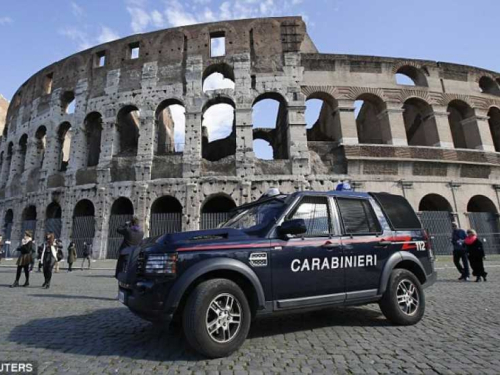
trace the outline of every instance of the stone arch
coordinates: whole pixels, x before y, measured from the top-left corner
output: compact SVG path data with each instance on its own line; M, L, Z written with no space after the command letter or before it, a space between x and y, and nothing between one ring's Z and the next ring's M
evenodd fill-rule
M91 200L85 198L78 201L75 206L73 211L71 241L75 243L77 250L78 257L83 257L83 248L84 244L93 245L93 241L95 236L95 228L96 224L95 215L95 206Z
M66 171L68 167L70 158L72 130L71 124L68 122L64 122L59 125L57 133L56 152L58 156L58 171Z
M479 80L478 82L480 90L484 93L493 95L500 96L500 87L498 83L492 78L488 76L482 76Z
M253 100L252 108L253 140L257 139L258 135L267 132L267 139L272 147L273 151L273 159L289 159L288 122L288 107L286 98L281 94L277 92L267 92L259 95ZM257 124L259 116L255 106L264 101L268 102L263 106L274 106L274 109L264 109L264 118L270 118L268 111L274 111L276 115L275 119L269 121L270 123ZM258 152L256 152L256 157L259 158Z
M467 212L476 212L476 213L480 212L497 213L498 211L495 205L491 199L483 195L474 195L469 201L467 205Z
M398 83L398 74L406 77L412 82L414 87L415 86L428 87L427 79L425 74L421 68L411 65L403 65L396 69L395 76L396 80Z
M412 97L404 101L403 108L403 116L407 139L409 146L436 146L439 142L439 136L433 110L429 103L420 98Z
M215 228L221 223L227 220L231 216L231 212L236 206L236 204L232 198L228 195L221 193L217 194L213 194L206 198L201 207L201 216L200 229L206 229Z
M4 216L3 228L2 229L3 239L4 245L6 240L11 240L13 224L14 222L14 211L11 209L7 209ZM6 251L5 257L11 256L10 255L10 249L5 249Z
M236 123L235 110L236 106L233 100L225 96L217 96L207 101L204 105L202 111L202 158L213 162L235 154L236 152ZM217 118L214 115L217 111L212 111L213 106L218 106L218 117L223 117L222 123L224 126L215 127Z
M3 185L5 185L10 176L10 171L13 157L14 153L14 145L12 141L7 145L7 150L5 162L5 166L2 167L5 168L5 180L0 182Z
M489 111L488 112L488 120L491 133L495 149L496 152L500 152L500 109L496 107L490 107Z
M418 211L443 211L452 212L453 210L451 205L446 198L438 194L431 193L424 196L420 201Z
M34 238L36 233L37 214L37 210L35 205L29 205L24 208L22 213L21 220L21 227L20 238L21 240L24 236L25 231L31 231L32 235L32 238Z
M204 71L202 77L202 88L203 92L212 90L225 89L235 89L235 80L234 69L229 64L225 63L217 63L208 66Z
M125 197L118 197L113 203L110 211L111 215L133 215L134 213L134 207L132 202L129 198Z
M19 174L22 174L25 169L27 152L28 144L28 136L27 134L23 134L20 138L18 146L19 146Z
M155 131L154 150L155 154L160 155L182 152L184 148L185 128L185 107L183 102L179 99L171 98L163 101L159 104L155 112ZM182 114L183 119L179 118Z
M158 198L154 201L151 207L150 224L150 237L162 235L168 233L180 232L182 229L182 214L183 208L180 202L174 197L167 195Z
M132 201L126 197L118 197L113 203L110 210L110 213L108 229L107 256L108 259L117 259L119 255L119 249L124 237L116 231L122 226L127 222L131 221L134 215L134 207Z
M342 137L341 131L340 116L338 108L338 101L329 93L316 91L306 97L306 121L307 141L339 141ZM318 101L318 103L314 103L320 106L315 122L309 123L309 116L308 112L310 107L311 106L307 103L311 101Z
M115 145L116 150L115 154L122 156L136 156L138 151L140 120L140 113L138 107L131 105L126 105L120 109L117 115L117 137Z
M449 102L447 109L448 113L448 118L453 140L454 146L456 148L467 148L474 149L478 141L477 126L474 111L470 105L464 101L456 99Z
M101 151L101 140L102 136L103 124L102 115L98 112L90 112L85 118L84 123L84 127L86 143L86 167L93 167L98 165Z
M355 100L356 113L356 121L359 143L364 144L389 144L392 140L389 121L386 111L386 104L380 96L372 93L364 93L357 96Z
M44 125L40 125L42 126L39 126L35 133L35 167L42 167L45 156L46 147L47 139L46 134L47 136L47 129Z
M62 211L61 207L58 202L53 201L48 205L46 209L45 222L45 233L54 233L56 238L60 238L61 234L62 224Z
M69 114L73 114L75 111L75 93L72 91L65 91L61 96L61 108L63 112L64 113Z

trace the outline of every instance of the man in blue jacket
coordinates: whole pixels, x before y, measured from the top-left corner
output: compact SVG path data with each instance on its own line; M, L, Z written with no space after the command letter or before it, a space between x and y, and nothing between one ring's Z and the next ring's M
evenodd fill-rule
M470 274L468 261L464 241L467 236L465 230L459 228L457 223L453 222L452 225L453 230L452 234L453 254L453 260L455 265L457 269L461 275L459 280L468 281Z

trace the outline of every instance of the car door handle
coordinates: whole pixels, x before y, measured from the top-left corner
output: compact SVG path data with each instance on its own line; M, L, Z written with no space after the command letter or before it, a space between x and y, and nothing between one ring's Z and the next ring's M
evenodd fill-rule
M337 242L326 241L321 247L327 249L333 249L340 248L342 246L341 243Z
M387 247L391 245L393 243L390 241L385 241L383 240L378 242L377 247Z

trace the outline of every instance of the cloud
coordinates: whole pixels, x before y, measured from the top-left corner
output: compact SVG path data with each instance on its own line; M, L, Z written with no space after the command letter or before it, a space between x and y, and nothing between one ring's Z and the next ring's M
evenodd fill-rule
M92 46L92 42L89 37L87 33L81 30L74 27L66 27L64 28L59 30L59 34L60 34L67 37L77 43L78 45L79 50L83 50L91 47Z
M97 42L100 44L109 42L120 38L118 34L108 27L104 26L101 27L101 32L97 37Z
M80 17L84 15L85 13L84 9L76 3L75 2L71 2L71 8L72 12L75 17Z
M215 140L225 138L231 134L233 126L234 116L234 110L232 106L228 104L218 104L213 106L206 110L203 116L203 126L206 126L208 131L209 137L209 141L211 142Z
M0 25L5 25L13 23L13 22L12 18L11 18L7 16L2 16L4 17L0 17Z

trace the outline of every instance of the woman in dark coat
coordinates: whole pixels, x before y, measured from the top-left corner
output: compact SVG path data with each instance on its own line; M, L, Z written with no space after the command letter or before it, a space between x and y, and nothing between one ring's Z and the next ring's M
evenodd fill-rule
M68 247L68 259L67 257L68 263L68 272L71 272L73 263L76 262L77 256L76 246L74 242L73 243L72 241Z
M33 260L34 247L32 239L32 234L30 231L26 231L24 236L21 242L21 246L16 250L20 252L20 254L16 262L17 266L17 270L15 282L10 287L15 287L19 286L19 282L21 275L22 270L24 270L25 278L25 282L23 286L25 287L29 286L29 268Z
M54 234L49 233L46 238L46 242L44 245L44 249L42 253L42 262L45 281L41 288L49 289L51 280L52 276L52 273L54 266L57 261L57 252L56 248L54 244Z
M482 242L477 236L476 230L470 229L467 232L467 236L465 240L465 243L470 265L471 265L473 275L476 276L476 282L480 282L482 277L484 281L488 281L486 279L487 274L484 269L483 261L485 256Z

